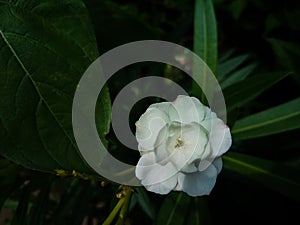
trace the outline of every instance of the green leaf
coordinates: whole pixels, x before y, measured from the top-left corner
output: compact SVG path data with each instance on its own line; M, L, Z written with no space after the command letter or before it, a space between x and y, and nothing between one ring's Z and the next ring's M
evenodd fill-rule
M137 194L137 201L146 214L153 220L154 220L156 216L156 211L155 213L154 207L152 203L149 198L148 194L147 193L144 189L145 188L140 187L135 189L137 191L133 193L134 196L136 192Z
M163 202L158 214L157 219L158 220L154 223L157 225L178 225L185 224L185 218L187 214L191 200L191 197L182 192L173 192L169 194L168 194L164 201Z
M84 1L86 6L88 10L94 25L94 30L96 35L100 53L103 53L112 49L120 45L125 44L129 42L142 40L149 39L159 39L159 35L160 31L158 27L152 25L152 21L147 20L142 12L136 9L134 5L125 3L121 5L113 1L85 0Z
M267 40L270 44L275 54L278 63L288 69L294 72L292 75L295 80L300 84L300 78L299 74L300 72L299 65L300 50L300 46L298 42L293 42L289 41L289 42L277 39L271 38L267 38Z
M281 72L279 72L274 73L258 74L253 76L243 81L237 83L229 87L224 89L223 92L225 98L227 109L227 111L230 111L238 107L240 107L251 100L252 100L259 95L264 91L272 86L276 83L278 82L288 75L289 75L289 73Z
M237 56L224 62L219 64L218 75L219 78L223 78L224 76L228 75L233 71L236 69L250 57L247 55L239 55L241 56Z
M207 200L207 196L203 196L201 197L193 198L192 201L192 203L189 210L190 211L187 220L187 225L200 225L204 224L207 225L211 224L211 220L210 213Z
M223 156L224 163L224 167L242 175L248 178L261 184L270 189L281 193L298 201L300 200L300 182L298 174L299 171L296 171L279 163L274 162L262 159L247 155L236 153L230 152Z
M227 60L235 53L236 49L230 49L226 51L225 52L220 54L218 62L220 64Z
M16 166L17 165L11 163L6 159L0 159L0 194L1 192L0 199L0 212L2 207L7 199L15 190L19 189L20 185L24 182L23 181L19 176L20 172L20 168Z
M195 7L194 30L194 52L204 60L211 70L215 73L217 69L217 28L215 14L212 0L196 0Z
M217 27L215 15L214 8L212 0L196 0L195 6L194 29L194 52L209 66L213 73L216 73L217 69L217 62L218 58L217 53ZM195 84L193 84L193 95L199 97L201 92L199 87ZM206 73L207 72L203 71L203 85L205 89L205 79ZM202 93L202 101L204 97Z
M27 184L27 185L23 187L17 209L11 222L11 225L23 225L27 224L27 216L29 205L29 201L31 189L31 185L29 184Z
M16 200L6 200L3 205L2 208L3 209L5 210L6 209L14 211L16 211L17 207L18 207L18 203L20 203Z
M29 224L34 225L43 225L46 215L46 211L48 203L49 194L54 177L52 176L50 176L43 184L41 191L38 196L35 203L32 208L30 212L29 219Z
M296 99L286 103L255 114L242 119L237 121L232 129L232 133L235 140L248 139L270 135L295 129L300 128L300 98Z
M244 80L247 76L251 74L251 72L255 69L256 65L255 63L248 65L234 72L223 80L220 84L221 88L224 89L236 83Z
M71 211L70 210L68 215L72 218L65 223L67 224L82 225L84 219L89 213L91 209L90 207L87 207L93 200L96 188L95 187L96 183L92 181L84 181L80 180L81 184L82 187L82 184L84 188L82 189L81 190L80 194L76 200L76 202Z
M247 1L234 0L229 4L228 9L230 10L232 17L236 20L238 20L243 12L246 8L248 3Z
M12 160L17 163L32 169L52 172L56 169L75 170L87 173L93 173L82 158L78 150L73 136L72 125L72 106L73 96L80 78L85 70L98 55L96 42L84 4L80 0L62 1L58 4L50 0L13 1L0 1L0 93L1 97L0 102L0 154ZM101 124L97 126L102 140L109 129L110 102L107 88L103 88L100 98L101 103L98 115L102 118Z
M56 224L57 224L62 221L64 221L64 217L67 215L71 208L72 210L77 202L77 204L79 203L78 199L84 188L84 186L80 183L79 182L78 178L72 178L72 181L71 179L70 184L68 184L67 189L64 194L63 194L59 203L59 206L54 212L55 215L53 223Z

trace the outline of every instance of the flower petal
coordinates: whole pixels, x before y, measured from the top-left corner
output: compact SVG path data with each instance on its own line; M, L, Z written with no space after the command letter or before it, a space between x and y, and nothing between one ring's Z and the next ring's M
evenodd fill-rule
M209 108L205 106L204 108L204 112L205 114L204 121L203 119L200 124L209 134L210 132L211 131L213 122L217 117L216 113L212 112Z
M198 171L200 171L200 172L205 170L211 165L215 166L216 169L219 174L222 168L223 164L221 157L217 157L219 158L208 158L204 160L201 160L198 166Z
M196 163L192 163L185 165L181 170L182 172L189 173L197 172L198 170L198 169L195 164Z
M177 184L177 174L162 182L151 185L145 185L145 188L149 191L159 194L167 194L175 188Z
M144 186L148 185L146 186L162 183L178 173L178 170L174 167L172 163L166 163L165 165L161 165L158 163L156 163L155 154L152 152L145 154L140 158L136 167L135 173L137 178L141 180L141 182Z
M169 107L169 112L170 120L173 121L177 121L185 124L194 122L199 123L204 119L205 112L204 109L204 105L196 98L187 96L179 95L176 99L172 104L174 109L170 108Z
M217 169L212 165L210 165L205 171L186 174L177 179L179 183L180 181L183 191L190 195L194 197L197 196L209 195L214 186L216 182L217 173Z
M218 174L219 174L222 169L223 164L222 159L221 157L217 158L213 161L213 164L217 170Z
M172 105L171 102L162 102L160 103L155 103L150 105L149 108L149 109L152 108L158 109L163 112L165 112L168 116L169 112L169 108L173 106Z
M141 180L141 184L145 186L147 190L161 194L166 194L173 190L183 191L192 196L209 195L215 184L217 175L222 170L222 160L220 156L228 150L232 144L231 135L229 129L223 121L217 117L216 113L212 112L209 108L205 106L197 99L192 97L179 95L173 103L168 102L152 104L140 118L136 125L136 136L138 143L138 147L141 153L141 157L136 167L136 177Z
M178 171L182 170L186 172L190 172L197 169L191 165L191 167L187 166L195 160L200 158L203 154L208 140L207 136L203 129L200 125L196 123L186 124L181 124L177 122L173 122L169 127L169 136L166 141L162 142L154 151L157 157L157 161L163 164L166 162L172 162Z
M225 153L230 147L232 143L232 141L230 131L227 125L220 119L217 118L213 120L212 127L210 134L209 140L211 147L212 153L212 157L218 157Z
M154 149L156 140L159 132L169 121L169 119L168 115L164 112L156 108L150 108L144 113L136 123L136 138L142 150L150 150Z
M183 188L182 187L183 181L185 176L184 173L180 172L179 172L177 176L177 184L175 188L173 189L176 191L182 191Z
M152 165L156 163L155 156L156 155L152 152L148 152L150 153L143 154L139 160L136 167L135 172L136 177L141 180L145 178L148 174L149 173L149 169L146 167Z
M208 107L205 107L205 119L199 124L203 127L208 131L209 135L209 142L211 147L210 152L211 152L209 157L216 157L220 156L226 152L230 147L232 143L230 131L228 127L221 119L217 118L217 117L216 113L212 112Z

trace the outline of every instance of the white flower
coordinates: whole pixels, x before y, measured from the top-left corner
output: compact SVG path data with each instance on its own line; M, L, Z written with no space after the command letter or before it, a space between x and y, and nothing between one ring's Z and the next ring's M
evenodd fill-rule
M141 157L138 162L135 173L147 190L161 194L167 194L172 190L183 191L192 196L208 195L211 191L215 184L216 178L222 167L222 160L220 156L226 152L230 147L232 142L229 128L209 108L204 106L197 98L179 95L174 102L165 102L151 105L136 123L136 136Z

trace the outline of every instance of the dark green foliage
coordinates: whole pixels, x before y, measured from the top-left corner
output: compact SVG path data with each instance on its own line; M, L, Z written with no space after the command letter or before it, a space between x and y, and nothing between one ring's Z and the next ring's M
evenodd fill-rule
M0 199L0 224L25 225L57 225L66 224L74 225L101 224L105 221L113 221L119 224L165 224L169 225L184 224L192 225L209 224L290 224L293 219L297 219L296 211L299 207L299 168L300 102L299 98L300 78L300 34L300 7L293 1L188 0L114 1L104 0L0 0ZM99 55L119 45L145 39L157 39L175 42L195 51L208 65L215 74L223 91L227 107L229 124L233 137L233 145L229 152L223 156L224 168L218 178L216 186L210 195L198 198L192 198L181 192L172 192L165 197L148 192L142 187L134 188L131 197L118 199L128 189L103 181L84 161L77 148L72 129L72 101L78 83L85 70ZM127 149L118 141L110 128L111 104L117 94L126 84L145 75L162 76L173 80L184 87L188 92L204 101L206 97L187 75L169 66L156 63L141 63L119 70L101 91L96 108L96 124L99 135L113 155L134 163L139 156L136 152L127 155ZM131 113L130 125L134 130L134 122L149 104L160 100L152 97L136 104ZM108 220L109 214L114 216Z

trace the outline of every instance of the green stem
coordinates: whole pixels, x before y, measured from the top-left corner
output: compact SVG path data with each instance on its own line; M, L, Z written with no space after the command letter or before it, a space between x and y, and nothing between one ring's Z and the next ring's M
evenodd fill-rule
M107 218L102 225L110 225L113 221L120 209L123 205L125 202L126 198L121 198L115 207L111 212Z
M119 214L119 218L116 224L117 225L121 225L125 224L125 220L127 215L129 205L131 197L132 191L133 190L129 189L125 197L125 201Z

